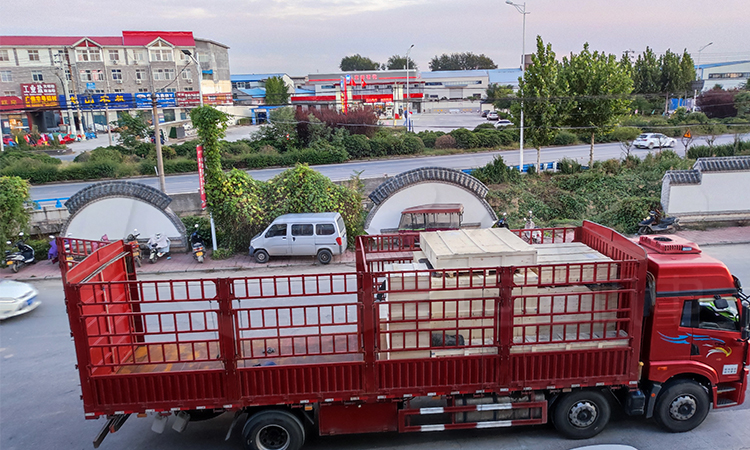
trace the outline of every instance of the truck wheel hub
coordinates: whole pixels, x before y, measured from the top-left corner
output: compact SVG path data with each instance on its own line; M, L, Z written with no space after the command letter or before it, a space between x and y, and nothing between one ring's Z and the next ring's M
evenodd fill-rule
M568 415L570 423L576 427L583 428L591 426L595 421L598 415L596 407L592 402L580 402L572 406Z
M267 425L258 432L258 437L256 443L258 448L262 450L283 450L288 448L289 444L289 435L285 429L276 425Z
M697 407L696 399L691 396L685 395L675 399L670 406L670 415L677 420L688 420L695 414Z

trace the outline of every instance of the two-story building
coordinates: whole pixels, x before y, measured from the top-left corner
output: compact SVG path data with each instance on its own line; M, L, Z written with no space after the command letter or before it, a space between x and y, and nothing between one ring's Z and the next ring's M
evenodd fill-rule
M101 128L117 119L118 112L143 109L150 117L153 95L160 104L159 121L167 123L188 120L188 110L200 103L202 92L204 104L232 104L228 46L210 40L194 38L192 32L140 31L123 31L121 36L0 36L0 121L4 135L14 129L36 130L43 132L59 129L66 131Z

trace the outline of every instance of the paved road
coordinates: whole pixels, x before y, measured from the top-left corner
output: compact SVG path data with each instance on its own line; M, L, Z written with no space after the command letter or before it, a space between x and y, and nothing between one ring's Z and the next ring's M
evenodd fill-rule
M40 293L41 307L27 315L0 322L0 357L2 372L0 387L0 447L4 450L54 449L90 449L93 437L103 424L104 420L86 421L83 416L73 342L69 339L69 330L60 280L33 281ZM368 450L372 449L417 450L448 450L469 448L478 450L521 449L567 450L580 446L598 444L629 444L641 450L664 450L747 449L750 445L750 405L746 404L737 407L710 412L705 422L694 431L678 435L663 432L652 422L639 418L629 418L616 411L609 425L600 435L586 441L572 441L561 438L550 425L512 429L470 430L399 435L394 433L382 434L312 438L304 448L311 450ZM173 450L242 449L237 429L228 443L222 440L231 422L231 416L225 415L209 421L191 423L183 434L177 434L169 426L161 436L150 431L152 420L131 417L120 431L107 437L102 448L106 450L147 449ZM705 252L726 262L731 270L750 286L750 260L746 256L750 249L750 244L704 246ZM227 273L206 273L210 277L237 276L237 272ZM163 275L157 279L173 279L175 275ZM294 273L295 268L285 268L282 273ZM145 280L158 278L140 276Z
M392 176L408 170L424 167L433 166L463 169L481 167L492 161L495 156L502 155L507 165L518 164L519 150L500 151L441 156L432 156L364 161L356 161L339 164L314 166L315 170L335 181L348 179L356 172L362 171L362 178L377 178L385 175ZM74 182L66 183L31 186L31 196L33 200L69 197L94 182ZM571 146L546 148L542 150L542 162L550 162L557 161L565 157L575 159L583 163L588 163L589 145L575 145ZM166 176L167 193L197 192L198 187L197 174ZM595 145L595 157L599 160L623 157L623 150L618 143ZM247 171L256 180L267 180L285 170L283 167ZM159 189L158 177L140 177L133 180ZM524 163L536 162L536 150L527 148L524 152ZM724 135L717 139L716 144L730 143L735 138L731 135ZM235 129L233 136L246 136L248 126ZM649 150L633 150L634 154L642 157L648 154ZM679 143L675 149L679 154L684 155L684 149Z

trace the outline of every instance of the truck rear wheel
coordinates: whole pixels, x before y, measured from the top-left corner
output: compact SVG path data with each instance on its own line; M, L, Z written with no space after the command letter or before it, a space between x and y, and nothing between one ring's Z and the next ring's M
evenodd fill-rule
M556 429L566 437L574 439L585 439L593 437L602 431L609 421L611 410L607 398L601 393L597 391L576 391L565 395L558 402L554 409L552 418Z
M660 394L656 404L654 416L657 423L670 432L685 432L693 429L702 423L709 411L709 396L705 389L695 381L689 380L680 380L666 387Z
M245 450L299 450L303 445L305 438L304 427L298 418L289 412L282 410L269 410L256 413L247 420L243 429L243 442Z

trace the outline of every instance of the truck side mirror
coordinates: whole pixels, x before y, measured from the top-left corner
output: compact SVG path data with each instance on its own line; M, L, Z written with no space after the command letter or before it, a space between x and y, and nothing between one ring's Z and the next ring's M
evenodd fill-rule
M727 300L717 295L715 297L713 302L715 307L720 310L722 310L728 308L728 304Z

